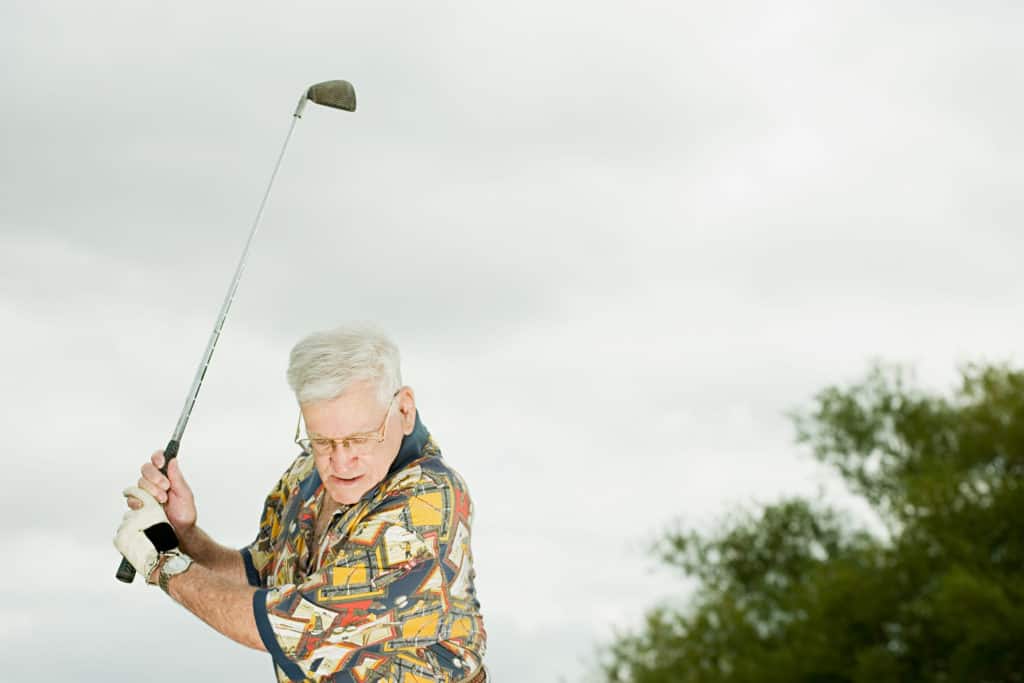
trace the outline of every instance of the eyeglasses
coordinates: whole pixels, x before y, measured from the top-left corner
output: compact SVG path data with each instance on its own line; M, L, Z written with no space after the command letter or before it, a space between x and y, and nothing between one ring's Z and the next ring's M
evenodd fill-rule
M359 455L365 454L385 440L389 418L396 398L400 390L393 394L380 427L372 432L356 433L343 437L337 438L325 437L318 434L307 438L300 438L300 428L302 421L301 409L297 423L294 441L306 452L311 452L319 456L329 456L340 446L344 453L349 453Z

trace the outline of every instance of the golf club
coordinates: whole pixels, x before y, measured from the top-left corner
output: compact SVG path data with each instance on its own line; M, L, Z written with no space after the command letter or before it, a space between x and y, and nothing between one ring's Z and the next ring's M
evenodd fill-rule
M352 112L356 110L356 99L353 86L345 80L332 80L311 85L301 96L265 192L261 201L241 256L185 402L171 438L164 451L165 461L160 471L166 476L169 462L177 456L181 440L228 313L246 265L249 250L259 225L272 187L297 121L302 115L307 99L321 105ZM130 584L134 579L136 572L133 566L123 557L115 577L121 581ZM159 546L166 543L173 547L178 544L171 533L170 538L154 539L157 549L162 551L171 548Z

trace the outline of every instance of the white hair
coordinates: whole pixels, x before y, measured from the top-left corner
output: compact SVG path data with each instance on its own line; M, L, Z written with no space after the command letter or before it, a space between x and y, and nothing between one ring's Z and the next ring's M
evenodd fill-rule
M297 343L291 351L287 379L300 404L334 399L342 394L354 383L368 380L375 383L381 405L386 404L402 385L398 347L382 332L370 325L350 325L311 334Z

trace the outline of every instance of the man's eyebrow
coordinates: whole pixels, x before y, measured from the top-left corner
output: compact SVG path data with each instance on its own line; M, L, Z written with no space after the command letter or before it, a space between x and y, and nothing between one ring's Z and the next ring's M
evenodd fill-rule
M350 432L340 436L330 436L317 432L308 432L308 436L312 437L327 438L332 438L338 440L362 436L372 436L377 432L377 428L371 428L363 431Z

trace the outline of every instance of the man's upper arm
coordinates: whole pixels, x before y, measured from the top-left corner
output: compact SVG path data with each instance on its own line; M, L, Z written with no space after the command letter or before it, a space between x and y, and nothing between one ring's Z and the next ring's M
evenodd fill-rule
M277 482L265 500L260 520L259 530L254 541L240 550L248 584L258 588L264 585L268 567L273 557L273 550L281 531L284 513L294 482L293 472L295 464Z

